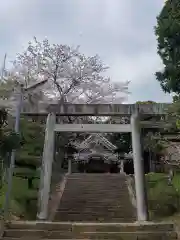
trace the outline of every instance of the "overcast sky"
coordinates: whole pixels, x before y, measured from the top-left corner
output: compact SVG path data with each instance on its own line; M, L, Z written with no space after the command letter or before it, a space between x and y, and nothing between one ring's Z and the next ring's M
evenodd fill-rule
M154 76L155 71L161 69L161 62L156 53L156 40L153 28L156 23L156 17L163 5L164 0L0 0L0 60L2 61L4 54L8 53L8 60L12 60L17 52L22 51L23 48L34 35L39 39L46 37L54 43L62 43L81 46L81 51L88 55L99 54L101 58L110 68L107 74L115 81L124 81L128 80L131 82L129 88L131 93L128 99L129 102L151 100L162 102L166 102L171 100L170 96L164 94Z

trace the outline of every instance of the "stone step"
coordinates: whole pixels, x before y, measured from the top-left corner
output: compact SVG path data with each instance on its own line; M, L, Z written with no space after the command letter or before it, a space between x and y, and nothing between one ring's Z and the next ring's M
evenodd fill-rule
M76 208L81 209L90 208L94 208L95 212L97 210L106 210L106 208L117 210L119 209L119 210L121 209L125 211L127 210L131 210L133 209L128 206L128 202L127 204L123 204L123 206L122 207L121 202L117 203L114 203L114 205L111 205L111 203L107 204L108 203L100 204L99 202L95 203L97 202L89 202L89 203L85 201L79 201L79 203L75 203L67 201L69 202L65 203L67 202L63 202L60 204L62 205L57 208L58 209L63 209L61 210L65 209L67 210ZM82 205L83 203L83 207Z
M78 182L82 180L74 181L74 180L72 181L68 179L69 183L68 183L70 186L71 182L73 186L77 185L78 183L80 187L83 187L85 182L86 185L87 183L87 187L89 184L89 187L93 188L91 187L97 188L103 186L101 185L105 185L111 187L117 187L117 186L122 188L127 185L125 183L123 184L119 181L115 181L114 179L112 183L107 183L106 184L107 180L102 182L96 182L99 180L88 182L84 181L82 184L82 182L80 183ZM93 186L92 184L95 183L97 184ZM125 180L120 180L123 181Z
M124 179L125 177L125 175L118 173L114 174L110 173L112 174L100 173L101 174L97 173L74 173L70 175L69 174L69 178L73 179L76 178L81 178L82 176L87 179L88 178L92 178L93 175L93 178L97 178L96 177L101 179L106 178L119 178Z
M119 214L115 214L112 212L107 214L103 213L102 214L100 213L96 214L94 213L88 214L90 213L83 213L79 214L71 213L64 213L64 214L60 212L61 213L57 213L57 217L53 220L55 221L59 221L59 217L60 219L61 217L62 221L71 221L76 222L76 218L78 223L79 221L83 222L85 221L87 222L92 221L90 222L95 222L99 220L97 219L103 219L99 222L117 222L118 219L120 221L120 223L127 222L132 222L136 220L136 216L132 217L132 215L128 214L126 216L122 216ZM129 220L132 219L132 221Z
M113 204L113 206L120 206L122 202L123 204L125 200L126 201L127 198L119 198L115 199L115 201L112 200L114 199L108 199L110 198L104 199L102 201L95 198L95 199L93 198L89 199L84 197L78 198L76 198L76 201L73 201L74 198L70 197L66 195L66 199L65 197L61 199L61 204L66 205L73 204L73 206L79 206L83 207L82 206L81 204L85 204L91 206L93 205L98 208L99 207L109 206L112 202ZM127 204L129 204L128 201Z
M68 213L64 212L57 212L57 215L55 219L57 222L60 217L62 221L76 221L76 219L77 217L77 221L87 221L91 219L92 220L97 221L98 218L106 219L107 220L109 219L110 222L112 222L112 219L120 219L122 220L121 223L126 222L127 218L129 223L129 219L133 219L134 222L136 220L136 216L132 217L132 214L128 213L124 216L121 214L116 213L112 212L105 213L85 212L80 213L82 214L69 212ZM124 218L124 222L123 220Z
M77 202L69 201L71 200L65 201L65 197L61 202L61 205L58 206L63 209L64 208L69 209L69 207L79 207L83 209L83 208L88 207L93 207L97 210L100 209L104 209L104 207L113 208L121 208L125 210L126 206L129 207L129 203L127 201L126 205L122 200L118 202L117 201L115 202L111 201L107 202L102 202L90 201L82 199L76 199ZM84 206L81 205L84 204ZM130 207L129 209L131 209Z
M174 230L174 225L170 223L147 223L143 224L133 223L128 224L110 223L103 224L101 223L75 223L45 222L47 223L39 222L13 222L6 225L6 230L4 235L3 240L32 239L42 239L46 240L51 239L68 239L72 239L76 240L81 239L106 239L115 240L119 239L126 240L135 240L139 239L146 240L173 240L177 239L177 235Z
M95 187L91 187L87 186L84 182L84 186L83 187L79 186L78 187L77 191L76 192L78 191L82 191L83 190L86 194L87 192L87 194L92 192L93 190L102 192L104 193L108 193L108 189L112 188L110 189L112 189L112 193L115 193L117 190L118 188L119 192L119 193L124 192L126 192L126 190L125 190L127 186L125 186L122 188L118 186L107 186L107 185L102 188L103 187L102 184L99 188ZM68 191L66 190L70 191L74 191L75 192L75 189L73 188L77 188L78 183L77 185L72 185L70 186L66 185L66 187L69 188L64 191Z
M77 196L79 192L84 192L84 194L92 194L92 191L94 191L96 195L106 194L110 196L111 196L111 195L108 190L112 189L112 194L117 194L122 195L126 194L126 190L127 186L122 189L117 186L115 187L113 187L104 186L104 188L106 187L106 190L105 188L104 190L102 185L101 188L97 189L99 188L91 188L87 187L87 189L84 185L84 188L82 188L78 186L78 188L75 192L75 188L77 188L77 186L71 187L73 186L69 187L66 184L66 190L65 188L64 192L71 193L69 192L77 193Z
M77 187L77 185L73 186L74 187L66 185L67 189L66 187L65 192L69 191L67 192L78 192L82 191L88 194L91 193L93 192L91 191L98 191L96 192L98 195L99 190L101 193L105 193L109 195L111 194L108 191L108 189L112 189L112 193L117 193L121 194L122 193L126 193L126 190L127 186L126 186L122 188L117 187L119 186L114 187L102 186L99 188L90 188L84 184L84 186L82 189L79 185L78 188L78 189L76 189L76 191L75 190Z
M124 180L126 179L125 176L123 177L120 176L120 174L114 177L113 175L108 175L102 174L102 176L100 175L95 176L93 175L87 175L89 174L83 175L84 174L77 176L79 177L74 176L74 174L72 174L68 176L68 179L71 180L75 181L77 180L81 180L83 177L84 181L90 181L99 180L99 182L109 180L109 179L114 180Z
M91 175L95 176L99 176L97 177L102 176L117 176L124 177L125 175L117 173L73 173L73 175L69 175L75 177L76 176L80 176L84 175L85 177L89 176L93 176Z
M77 195L76 198L76 202L77 200L81 201L82 199L82 201L86 199L85 197L89 197L88 200L88 202L91 201L95 203L97 203L101 201L106 202L121 202L125 200L128 200L129 196L130 195L120 195L118 194L111 196L106 195L106 199L104 195L105 194L96 195L92 193L90 194L92 195L87 195L82 193L82 195L81 196ZM71 202L74 198L72 200L72 196L74 196L74 194L67 194L64 192L64 196L61 197L63 197L66 195L68 198L68 202ZM117 197L117 198L114 199L114 197ZM121 197L120 200L118 197ZM100 198L97 198L98 197ZM62 200L63 202L63 199Z
M68 213L57 212L57 217L55 219L57 222L60 217L62 220L63 221L76 221L77 218L77 222L82 221L80 222L86 221L88 221L87 222L91 220L92 223L92 221L94 222L98 220L96 219L102 219L102 221L105 221L105 219L107 223L109 219L109 222L116 222L115 219L117 220L119 219L121 223L128 221L128 223L130 219L133 219L135 222L135 218L136 217L132 218L132 215L128 214L124 217L125 216L120 216L119 214L115 214L112 212L107 214L103 213L102 214L100 213L83 213L79 214L71 213L66 214ZM124 218L124 222L123 220Z
M104 188L106 187L106 189L104 189L102 187L98 189L96 187L96 189L91 188L87 188L83 187L85 188L78 187L78 188L75 192L75 188L77 188L77 186L72 187L72 186L70 187L66 186L66 189L63 191L67 193L71 193L75 194L76 192L77 196L79 192L83 192L85 194L90 195L91 193L91 196L93 191L96 195L106 194L110 196L113 194L124 196L122 195L127 194L126 190L127 186L122 189L120 188L117 187L119 186L112 188L114 187L112 187L104 186ZM112 193L110 195L110 192L108 190L112 189Z
M108 177L100 178L98 177L96 178L92 176L93 177L89 178L91 177L87 178L84 177L83 182L89 183L93 182L102 183L106 182L110 184L114 184L116 181L120 186L121 184L121 182L127 180L124 178L115 178L111 177L107 178ZM81 177L77 178L72 178L68 177L68 180L75 183L75 182L80 181L81 181L83 177L79 178Z
M125 186L125 184L126 183L122 182L127 180L119 179L109 179L108 181L108 179L101 181L97 180L99 179L90 180L92 181L88 181L82 180L84 181L80 183L80 181L83 179L73 180L69 179L68 178L69 182L72 182L75 186L79 181L80 186L82 186L84 182L85 183L91 185L92 183L96 183L98 187L99 186L102 184L103 184L107 183L110 186Z
M71 221L73 218L73 222L77 216L77 221L81 220L82 221L88 221L88 219L94 219L95 223L96 222L98 217L101 218L105 219L109 219L110 222L112 222L112 218L121 219L123 220L124 218L124 221L121 221L121 223L126 222L126 218L127 219L133 218L131 219L135 220L135 216L133 217L132 218L132 214L128 213L125 215L120 214L112 212L104 213L89 212L80 213L62 212L58 211L57 213L57 217L55 218L57 221L59 217L60 219L61 217L62 221ZM69 216L69 220L68 219Z
M65 208L66 207L59 208L58 207L57 212L64 212L64 213L68 211L68 212L72 212L73 214L73 212L78 214L83 212L91 213L93 212L98 214L98 212L101 213L112 212L119 213L120 211L126 213L130 213L132 216L132 209L125 209L122 207L117 207L119 206L112 208L114 207L101 208L99 209L92 206L84 206L84 208L80 207L78 209L75 205L75 207L67 208L69 207ZM80 211L81 209L81 212Z
M74 189L75 185L77 188L77 185L79 189L83 189L87 191L90 191L92 189L100 189L105 191L108 192L108 188L112 188L112 191L114 188L114 190L118 188L118 189L123 190L125 190L127 186L127 184L121 185L123 184L117 184L117 183L113 185L111 184L106 183L108 184L105 183L107 182L103 183L98 183L98 185L96 185L97 183L96 181L89 183L84 182L82 185L82 183L80 184L77 180L77 183L73 182L71 183L68 179L68 183L66 185L68 188L76 190ZM106 188L104 188L105 186Z
M123 203L127 200L127 204L129 204L128 198L130 197L128 196L123 196L115 195L116 199L115 197L114 202L112 197L108 198L108 196L105 197L107 198L102 198L106 196L103 195L90 196L92 197L90 198L86 198L89 196L82 194L81 196L77 196L76 199L76 201L74 201L74 197L76 197L72 194L70 195L66 195L64 192L64 196L62 196L61 202L64 203L73 203L71 202L77 203L77 204L81 202L82 203L86 202L87 203L91 203L95 205L99 203L99 205L101 205L100 203L109 204L107 203L111 204L113 201L114 204ZM66 202L65 200L66 198Z
M80 201L81 204L77 203L70 202L62 204L62 205L57 208L58 211L58 209L65 210L75 209L77 208L79 213L79 209L81 209L83 210L87 208L91 208L92 210L92 208L96 211L102 211L100 210L106 211L108 207L108 209L110 209L117 210L117 211L121 210L126 211L132 211L132 208L129 208L128 203L126 206L124 203L122 207L121 203L116 204L116 203L112 206L113 205L109 205L112 203L107 204L103 204L103 202L101 206L99 203L89 203L85 201ZM83 203L83 207L82 205Z
M123 191L126 192L127 185L123 186L123 188L118 186L119 185L114 186L102 185L98 188L99 187L93 186L90 187L84 183L84 186L82 187L77 185L68 185L66 183L66 187L71 190L75 192L74 186L75 187L77 188L77 186L79 186L78 187L77 191L80 190L78 191L82 190L88 193L92 191L93 190L98 190L98 191L100 190L102 192L108 193L108 189L110 189L111 188L113 193L114 192L115 192L116 189L120 190L119 192ZM95 185L97 183L91 183Z
M82 240L82 239L78 239L76 238L77 239L72 238L74 239L70 238L60 238L60 240ZM14 238L4 237L3 240L17 240L17 238ZM32 240L28 238L28 237L26 238L21 239L23 238L20 239L22 240ZM42 239L43 238L35 238L35 240L42 240ZM44 238L43 239L43 240L49 240L50 239ZM83 238L83 240L87 240L89 239L85 239ZM52 239L50 240L54 240L56 239ZM111 240L113 240L112 238Z
M18 238L29 239L30 237L38 239L68 239L111 239L133 240L137 239L150 240L173 240L177 239L177 234L174 232L148 232L150 231L146 232L137 231L132 234L133 233L127 232L76 232L78 233L71 232L53 231L49 231L35 230L37 231L31 230L21 230L15 231L9 230L11 231L5 233L5 239L13 238L16 239Z
M64 215L64 219L61 215L61 219L64 221L68 221L73 223L77 222L78 223L83 223L84 221L92 223L96 221L96 222L103 223L112 223L116 222L123 223L124 221L128 223L131 223L135 221L137 219L130 217L129 219L127 218L121 217L123 218L117 217L119 218L114 218L112 217L110 218L106 216L106 218L102 216L103 217L99 216L95 217L96 216L82 216L78 215L74 217L66 215L65 217ZM54 222L59 221L59 218L53 220L56 221Z
M79 184L85 183L90 184L96 182L97 184L97 186L101 184L107 183L109 185L114 186L118 185L120 186L124 186L124 182L123 184L122 181L127 181L124 179L108 179L104 180L106 179L101 180L97 179L92 179L94 180L88 179L90 180L83 180L84 181ZM79 181L80 181L83 179L70 179L68 178L69 181L74 183L75 184Z
M120 216L120 214L113 212L108 212L108 214L104 212L105 213L97 212L99 213L91 212L82 212L81 214L73 212L63 212L59 211L61 212L57 212L57 216L59 216L63 221L67 221L69 216L69 221L73 220L71 219L76 219L77 216L77 219L83 219L80 221L83 221L89 219L89 218L92 219L96 220L95 217L98 218L111 219L112 221L112 218L122 219L127 220L125 219L130 219L132 218L132 214L128 213L127 212L126 216Z
M69 231L90 232L100 231L117 232L117 231L124 232L145 231L174 231L175 228L173 223L161 222L163 223L156 223L150 222L140 223L136 222L132 223L97 223L99 222L90 223L86 222L82 223L73 223L73 224L69 222L57 222L25 221L13 221L5 224L5 228L9 230L34 230L38 229L43 230L56 230Z
M11 221L13 222L6 223L5 227L8 229L18 230L21 229L23 230L24 229L37 230L35 229L46 230L56 230L71 231L72 229L72 224L67 222L52 222L28 221Z
M102 201L107 202L111 202L109 203L113 202L111 201L116 202L119 200L119 202L122 202L126 200L127 200L128 203L128 200L129 196L127 195L123 196L125 195L114 195L109 197L108 194L106 197L104 194L96 195L92 193L90 194L92 195L87 195L82 193L82 195L80 196L77 195L76 198L76 202L77 200L82 201L87 199L89 203L89 201L91 201L95 203L97 203L101 201L102 198ZM70 202L75 198L71 198L75 195L73 194L67 194L65 192L63 197L62 195L62 199L65 195L66 194L68 202ZM116 197L115 200L113 197ZM120 197L122 198L117 198ZM114 199L114 201L112 200ZM89 198L86 198L87 197Z
M126 189L127 185L123 186L116 185L114 186L105 184L107 185L100 184L102 185L100 186L95 186L96 182L94 183L92 183L89 185L85 183L81 186L80 184L79 187L77 182L77 184L72 183L74 184L70 184L70 182L67 186L67 184L65 185L69 188L67 189L71 189L75 191L74 187L77 187L78 186L78 190L83 190L87 192L89 192L93 190L100 190L104 192L108 192L108 190L106 189L112 188L112 190L118 189L122 191L124 191ZM102 188L102 187L106 187L107 188Z
M83 179L83 183L82 181L80 184L84 183L84 182L88 184L88 183L91 184L91 183L96 182L97 183L97 187L100 183L104 184L102 183L108 182L106 183L112 186L117 186L115 185L123 186L124 184L124 182L122 182L127 180L125 179L116 179L118 178L114 179L116 178L102 179L97 179L99 178L95 179L97 178L93 179ZM70 179L68 178L69 181L75 183L73 184L77 183L77 182L82 180L82 178L80 179L81 178L77 179ZM111 183L110 181L111 179Z

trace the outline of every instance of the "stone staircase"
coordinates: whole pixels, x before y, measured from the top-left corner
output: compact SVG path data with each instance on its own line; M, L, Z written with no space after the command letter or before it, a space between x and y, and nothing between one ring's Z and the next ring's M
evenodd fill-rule
M34 239L38 240L43 239L45 240L50 239L71 239L78 240L82 239L86 240L91 239L127 240L173 240L177 239L177 235L174 229L173 224L164 224L166 223L158 224L149 223L142 225L135 223L124 224L122 223L70 223L46 222L12 222L7 224L3 235L3 240L28 240Z
M65 179L66 184L62 196L58 198L59 203L54 222L26 221L14 221L5 223L3 228L0 228L2 235L0 233L0 239L5 240L29 240L33 239L38 240L42 239L46 240L51 239L68 240L86 240L90 239L129 240L173 240L178 239L178 234L176 233L174 224L170 223L153 223L149 222L145 223L131 223L129 222L135 220L135 210L132 205L130 199L126 180L126 176L118 174L71 174ZM60 186L55 190L60 191ZM120 223L123 221L128 223ZM54 204L55 200L51 202Z
M78 174L72 174L68 176L65 188L61 199L55 215L54 221L61 221L84 222L134 222L136 219L136 210L133 206L130 197L128 189L126 176L122 174Z

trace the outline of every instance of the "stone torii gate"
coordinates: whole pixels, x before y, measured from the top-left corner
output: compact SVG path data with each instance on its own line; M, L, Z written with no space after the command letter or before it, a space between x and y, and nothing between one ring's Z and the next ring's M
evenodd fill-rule
M39 209L38 218L42 220L46 220L48 216L48 205L52 171L52 165L54 153L54 146L55 132L87 132L91 133L116 132L132 132L132 140L133 154L135 178L136 197L137 207L137 221L147 221L148 219L147 198L146 200L145 179L141 149L140 128L162 128L166 126L159 122L154 122L140 121L140 117L147 116L158 115L160 116L165 115L168 104L96 104L66 104L62 105L54 104L45 105L44 103L43 108L39 109L39 113L34 113L33 109L29 109L29 106L24 106L24 115L31 116L47 116L44 147L42 161L42 165L40 183ZM130 116L131 118L130 124L56 124L56 115L61 116Z

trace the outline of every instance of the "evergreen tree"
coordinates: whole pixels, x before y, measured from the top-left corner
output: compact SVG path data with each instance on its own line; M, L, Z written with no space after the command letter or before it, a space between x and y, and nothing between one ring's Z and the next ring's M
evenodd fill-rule
M167 0L162 10L157 18L157 25L155 28L155 33L157 37L158 47L158 53L162 60L164 67L162 71L156 72L156 77L160 84L164 92L180 94L180 37L180 0Z
M4 109L0 109L0 187L1 189L2 185L4 182L6 170L9 166L10 155L13 149L16 149L20 147L20 139L19 135L14 132L11 128L9 128L7 121L7 111Z

